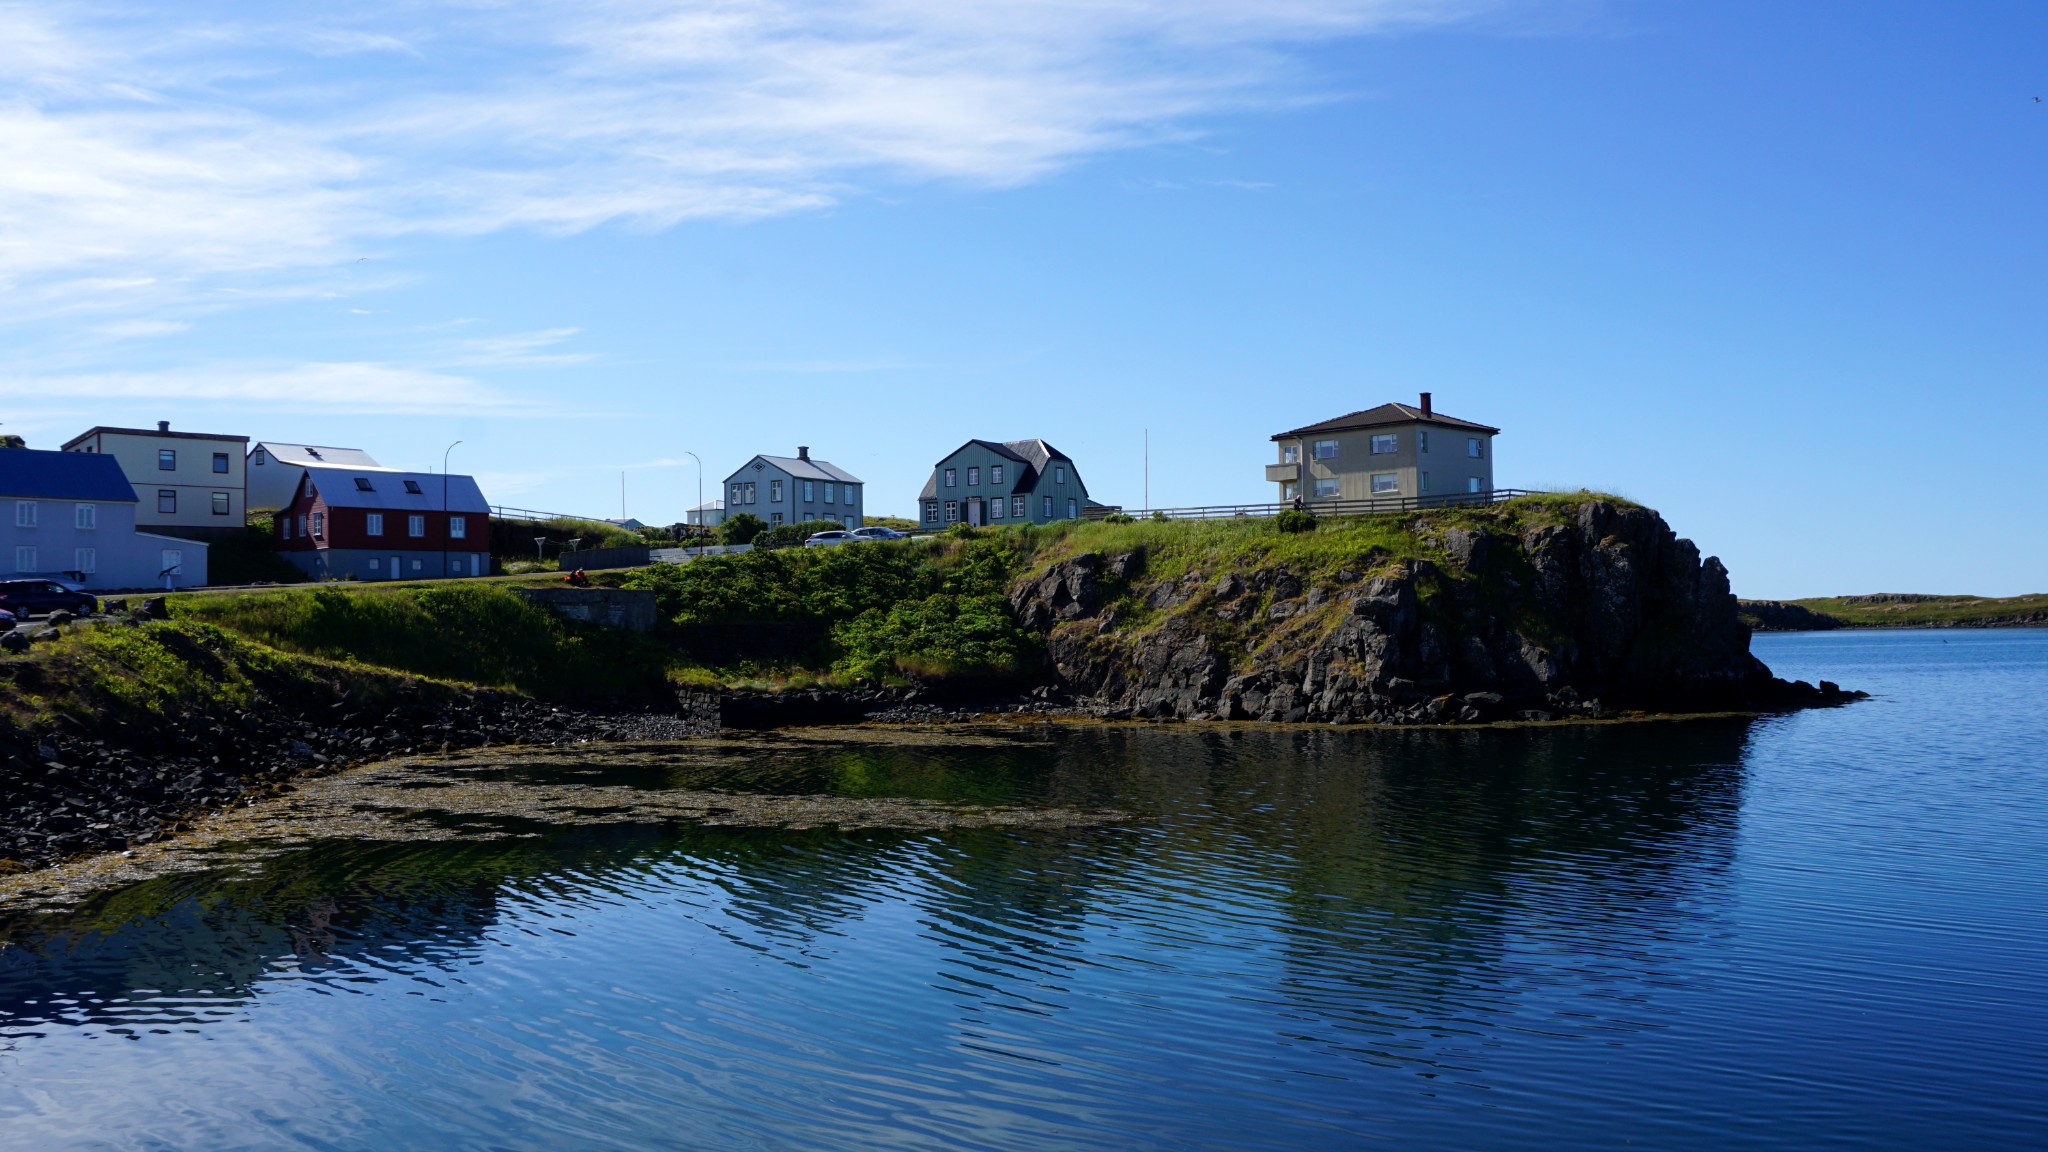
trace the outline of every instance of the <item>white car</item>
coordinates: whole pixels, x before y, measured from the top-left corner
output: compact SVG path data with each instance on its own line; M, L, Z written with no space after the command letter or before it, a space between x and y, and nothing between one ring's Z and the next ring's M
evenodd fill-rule
M853 538L860 540L894 540L907 538L906 534L881 526L868 526L852 530L851 534Z
M805 541L805 547L815 547L837 545L856 541L857 537L851 532L844 530L829 530L811 535Z

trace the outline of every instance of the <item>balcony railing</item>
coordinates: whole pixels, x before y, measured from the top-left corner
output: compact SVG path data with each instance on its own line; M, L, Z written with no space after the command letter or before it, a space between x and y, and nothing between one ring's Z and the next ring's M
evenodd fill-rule
M1301 502L1301 509L1318 516L1352 516L1396 513L1435 508L1483 506L1527 496L1550 495L1546 490L1493 489L1484 492L1346 500L1338 499L1306 499ZM1125 513L1137 518L1202 519L1243 517L1270 517L1294 507L1290 502L1274 503L1194 506L1156 509L1123 509ZM1105 512L1090 511L1089 519L1100 519Z

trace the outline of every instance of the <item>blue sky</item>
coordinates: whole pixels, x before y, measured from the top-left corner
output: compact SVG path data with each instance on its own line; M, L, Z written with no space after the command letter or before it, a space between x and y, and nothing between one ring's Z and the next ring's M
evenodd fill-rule
M1261 501L1272 432L1428 389L1441 411L1502 426L1496 476L1504 486L1607 488L1657 506L1756 597L1896 590L2010 593L2048 589L2048 537L2035 486L2048 432L2047 200L2048 9L2026 4L1241 0L943 3L390 2L346 6L0 4L0 422L46 448L93 424L149 424L365 447L392 466L438 467L446 445L498 503L601 515L630 514L665 523L696 500L698 453L708 494L749 455L807 446L868 480L870 511L906 514L933 461L967 437L1044 437L1073 456L1098 499L1140 504L1147 428L1154 504Z

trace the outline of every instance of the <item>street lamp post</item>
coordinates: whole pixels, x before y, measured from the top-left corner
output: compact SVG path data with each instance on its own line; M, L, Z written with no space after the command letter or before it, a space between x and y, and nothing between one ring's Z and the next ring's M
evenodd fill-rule
M697 467L697 493L699 502L695 510L699 516L698 527L706 527L705 522L708 517L708 510L704 507L703 494L703 466L700 458L693 452L685 450L685 454L691 456Z
M443 546L442 553L443 567L442 578L448 577L448 550L447 546L449 539L448 494L448 460L453 448L463 442L459 440L450 444L444 452L443 479Z

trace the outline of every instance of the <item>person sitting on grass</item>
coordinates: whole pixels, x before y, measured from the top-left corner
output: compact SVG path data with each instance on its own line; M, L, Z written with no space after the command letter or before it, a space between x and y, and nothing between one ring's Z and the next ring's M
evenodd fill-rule
M566 584L576 587L590 587L590 581L583 569L579 568L564 578Z

